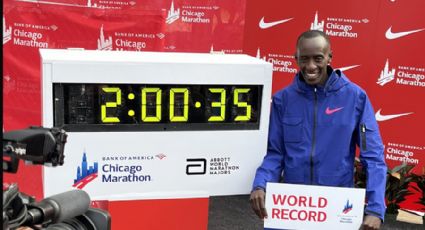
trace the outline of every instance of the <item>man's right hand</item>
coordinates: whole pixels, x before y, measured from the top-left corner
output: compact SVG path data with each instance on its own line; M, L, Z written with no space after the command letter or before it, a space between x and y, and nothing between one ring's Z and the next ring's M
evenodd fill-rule
M262 219L267 218L267 213L265 207L265 191L261 188L257 188L251 192L250 199L251 204L252 208L259 218Z

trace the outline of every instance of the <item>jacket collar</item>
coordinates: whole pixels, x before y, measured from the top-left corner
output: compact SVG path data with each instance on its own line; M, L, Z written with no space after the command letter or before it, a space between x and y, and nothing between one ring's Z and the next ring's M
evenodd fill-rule
M302 76L300 70L296 75L293 84L296 88L296 90L302 93L313 92L315 88L320 92L324 92L326 95L332 92L337 91L349 83L349 81L347 77L338 69L334 70L331 66L328 66L328 73L331 73L330 74L324 87L318 86L312 86L307 84L304 80Z

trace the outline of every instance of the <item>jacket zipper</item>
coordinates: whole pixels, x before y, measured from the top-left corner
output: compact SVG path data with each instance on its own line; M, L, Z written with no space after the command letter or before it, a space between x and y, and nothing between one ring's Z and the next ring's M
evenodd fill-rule
M316 135L317 117L317 88L314 88L314 114L312 139L312 146L310 156L310 179L311 183L309 184L313 184L314 169L314 165L313 158L315 150L316 142Z
M363 123L362 123L360 128L361 138L361 147L363 150L364 151L368 150L366 148L366 125Z

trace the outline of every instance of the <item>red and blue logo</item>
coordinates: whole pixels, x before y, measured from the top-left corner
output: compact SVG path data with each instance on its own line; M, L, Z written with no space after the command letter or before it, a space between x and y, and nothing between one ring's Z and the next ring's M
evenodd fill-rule
M93 163L93 166L88 166L87 157L86 158L86 154L84 151L81 166L82 167L78 166L77 169L77 176L74 180L73 188L74 187L81 189L96 178L98 175L98 163L96 162Z
M352 210L353 206L353 204L350 204L348 199L347 202L343 210L343 213L346 214Z

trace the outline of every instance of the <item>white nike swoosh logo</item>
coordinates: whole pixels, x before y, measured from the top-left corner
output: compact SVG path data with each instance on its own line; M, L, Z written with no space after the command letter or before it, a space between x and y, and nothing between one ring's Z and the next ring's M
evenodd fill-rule
M380 109L376 112L375 117L377 121L384 121L396 118L403 116L409 115L414 113L412 112L399 114L387 115L381 115L381 109Z
M259 23L259 27L262 29L266 29L277 25L280 24L284 23L293 19L294 18L290 18L277 21L271 22L264 22L264 17L262 17Z
M386 32L385 34L386 38L390 40L399 38L405 36L409 35L410 34L419 32L425 30L425 28L414 30L402 32L398 32L394 33L391 31L392 27L390 26Z
M346 71L350 69L356 68L357 67L361 65L354 65L345 67L338 68L336 68L342 71Z

